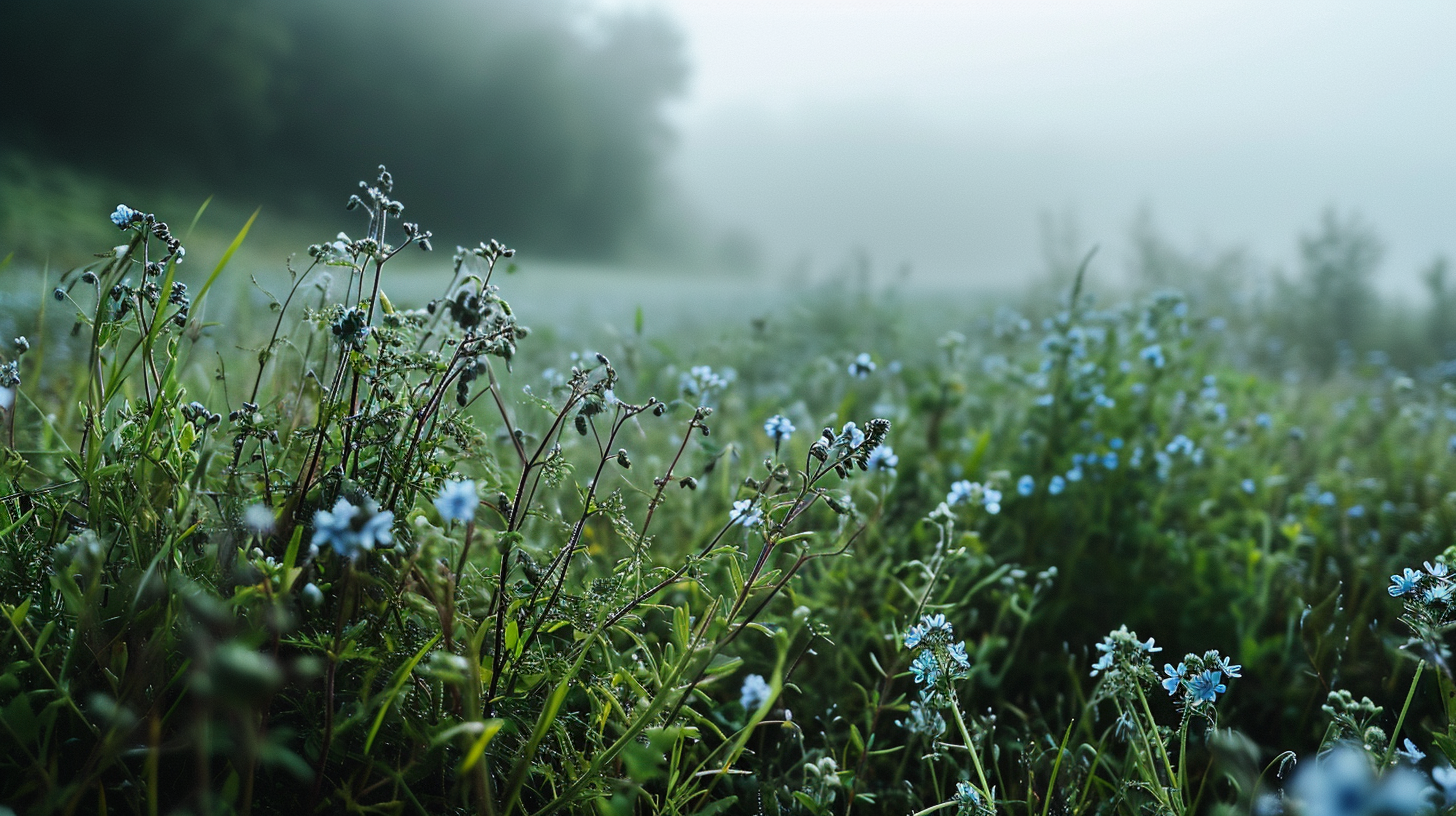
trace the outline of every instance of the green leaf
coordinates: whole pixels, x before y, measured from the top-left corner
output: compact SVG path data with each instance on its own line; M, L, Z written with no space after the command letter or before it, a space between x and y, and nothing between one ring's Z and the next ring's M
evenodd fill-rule
M200 304L206 294L244 240L261 209L260 206L251 216L223 254L215 268L193 301L194 306Z

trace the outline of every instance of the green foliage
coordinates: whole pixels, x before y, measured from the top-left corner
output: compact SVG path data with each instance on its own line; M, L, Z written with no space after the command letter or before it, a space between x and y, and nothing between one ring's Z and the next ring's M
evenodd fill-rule
M1069 297L1029 318L1008 309L935 327L906 295L838 281L752 320L656 338L645 315L593 352L544 343L495 282L515 253L495 240L455 252L430 303L391 301L391 259L433 238L403 214L384 168L352 201L365 233L315 245L256 315L215 302L247 223L216 264L188 263L173 230L150 215L118 208L125 246L59 277L57 294L0 315L31 337L0 353L0 667L0 801L37 813L109 809L123 812L856 813L1242 813L1281 789L1292 758L1322 750L1364 794L1388 799L1456 759L1456 706L1450 667L1456 533L1456 388L1440 369L1405 373L1384 360L1333 364L1327 378L1269 378L1250 362L1269 338L1225 329L1259 322L1218 286L1152 293L1111 309L1098 306L1083 262ZM1286 805L1333 784L1306 758ZM1178 265L1150 237L1145 263Z

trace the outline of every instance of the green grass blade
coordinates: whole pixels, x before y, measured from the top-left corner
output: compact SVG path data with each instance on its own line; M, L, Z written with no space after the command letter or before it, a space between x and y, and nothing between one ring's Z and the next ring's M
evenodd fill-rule
M194 308L200 304L208 291L217 279L247 235L262 207L256 209L225 251L215 268L193 301Z

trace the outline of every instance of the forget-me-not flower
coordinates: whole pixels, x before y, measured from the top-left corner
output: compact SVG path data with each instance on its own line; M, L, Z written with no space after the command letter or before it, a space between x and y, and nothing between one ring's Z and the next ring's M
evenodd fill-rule
M317 510L314 517L314 535L311 543L315 546L331 546L337 554L352 559L380 544L388 544L392 540L391 529L395 515L390 511L380 511L372 507L360 508L340 496L331 511Z
M754 507L753 499L743 499L734 502L730 515L730 522L751 528L759 524L762 519L761 509Z
M1206 670L1192 677L1188 682L1189 693L1195 702L1204 703L1213 703L1216 699L1217 695L1226 691L1226 686L1221 682L1221 675L1220 671Z
M442 518L447 522L472 520L479 502L475 482L471 480L453 480L445 482L433 503Z
M758 674L750 674L745 678L740 691L740 704L747 711L751 712L756 711L771 694L771 688L764 678Z
M1066 483L1065 479L1060 475L1053 475L1049 481L1048 486L1048 490L1049 494L1055 496L1060 494L1064 491Z
M778 444L788 439L796 429L788 418L780 414L776 414L764 422L764 431L768 437Z
M952 484L946 498L946 503L953 506L970 500L974 491L973 483L968 480L959 480Z
M1002 496L1001 491L988 487L983 490L983 505L987 512L994 515L999 513Z
M1182 682L1183 676L1186 671L1186 665L1181 662L1175 667L1170 664L1166 663L1163 670L1166 677L1161 682L1162 687L1167 691L1170 696L1176 693Z
M119 204L110 216L111 222L120 229L124 230L128 228L138 214L138 212L123 204Z
M1392 585L1387 590L1392 597L1398 597L1410 593L1415 589L1420 578L1420 574L1412 568L1405 568L1403 572L1391 576Z
M1034 492L1035 486L1035 480L1030 474L1021 476L1017 483L1017 490L1018 494L1024 497L1030 496Z
M865 378L875 371L876 365L873 361L869 353L860 353L848 367L848 373L858 378Z

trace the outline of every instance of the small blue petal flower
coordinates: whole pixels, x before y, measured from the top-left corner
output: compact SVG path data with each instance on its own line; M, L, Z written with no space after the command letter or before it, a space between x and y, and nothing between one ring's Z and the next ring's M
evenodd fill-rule
M1183 676L1186 670L1186 665L1181 662L1176 667L1166 663L1163 670L1166 678L1161 681L1161 685L1167 691L1170 696L1176 693L1182 682Z
M1105 469L1112 470L1116 470L1119 464L1119 458L1117 453L1113 452L1110 452L1103 455L1102 460L1102 464Z
M1078 482L1082 480L1083 476L1083 472L1080 466L1076 466L1066 472L1066 481L1073 482Z
M1446 583L1441 583L1424 591L1423 596L1423 600L1428 604L1440 603L1443 604L1449 604L1456 593L1456 584Z
M953 627L948 621L945 615L941 613L922 616L920 625L928 638L932 636L947 643L954 633Z
M752 499L742 499L734 502L730 515L730 522L750 528L759 524L762 519L761 509L754 507Z
M1433 563L1429 561L1424 561L1423 565L1428 574L1433 577L1440 578L1445 577L1449 571L1448 565L1443 562L1439 562Z
M986 487L983 493L983 505L987 512L994 515L999 513L1002 495L1001 491Z
M740 705L747 711L752 712L757 710L769 697L771 693L771 687L761 675L755 674L750 674L745 678L740 691Z
M940 676L940 667L933 654L929 651L920 651L912 662L911 667L915 682L927 685L935 685Z
M904 647L912 649L917 648L922 642L926 632L925 628L921 624L917 624L910 627L905 633L903 637Z
M970 671L970 662L964 641L951 645L948 650L948 654L952 662L952 673L963 678Z
M1391 575L1392 585L1387 589L1392 598L1406 595L1414 590L1420 578L1420 574L1412 568L1405 568L1403 573Z
M1246 494L1253 495L1256 491L1257 487L1255 481L1249 478L1244 478L1241 483L1241 488Z
M1222 673L1212 670L1206 670L1193 676L1188 682L1189 694L1195 703L1211 703L1215 702L1217 695L1226 691L1226 686L1220 682Z
M968 480L959 480L952 484L946 498L946 503L953 506L963 503L969 500L973 494L974 488L973 484Z
M1060 475L1055 475L1051 477L1048 486L1048 492L1054 496L1061 494L1064 490L1066 485L1064 478Z
M796 429L790 420L782 415L776 414L764 422L764 430L768 437L776 443L780 443L788 439Z
M472 520L479 502L475 482L471 480L452 480L444 483L439 494L434 500L434 505L441 516L446 522Z
M978 809L981 802L981 795L969 781L959 781L956 785L953 801L961 810Z
M110 215L110 219L114 225L123 230L127 229L138 214L135 210L123 204L119 204L114 212Z
M848 373L857 378L866 378L875 371L876 366L869 353L860 353L848 367Z
M1035 479L1030 475L1024 475L1017 481L1017 490L1018 494L1024 497L1031 496L1035 489Z

